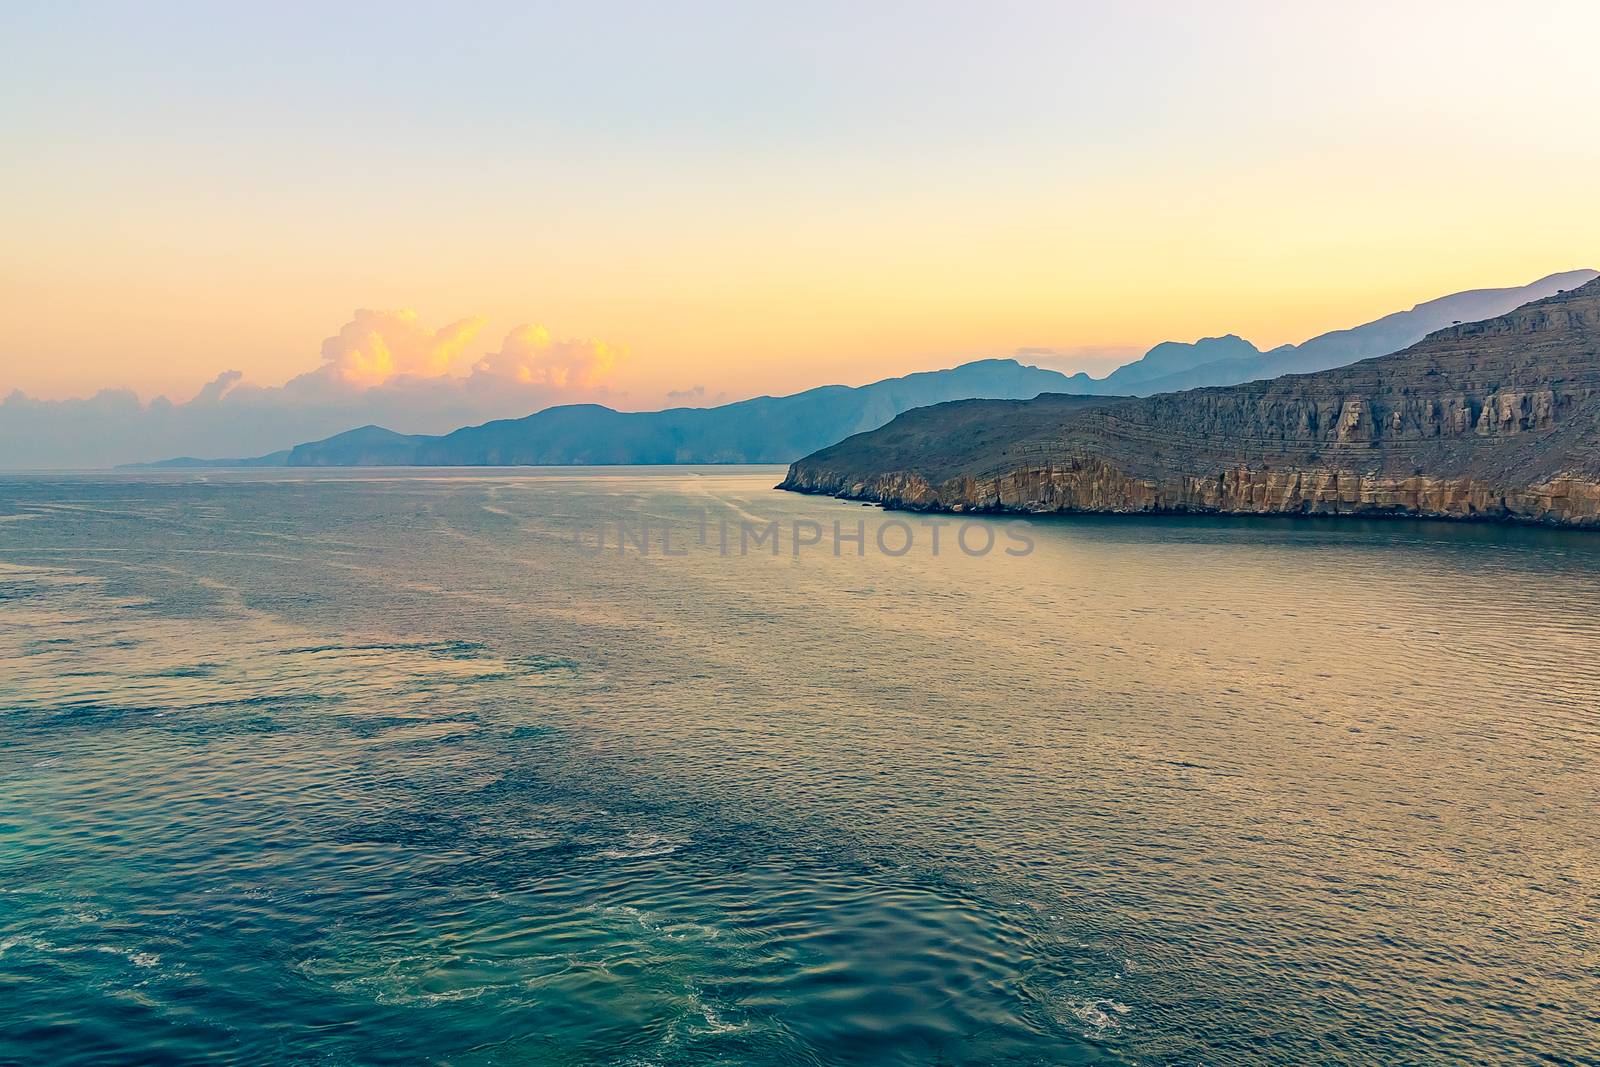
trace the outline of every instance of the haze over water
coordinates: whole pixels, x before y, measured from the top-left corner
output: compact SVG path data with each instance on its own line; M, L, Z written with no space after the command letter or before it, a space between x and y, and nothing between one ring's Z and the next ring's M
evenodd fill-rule
M924 519L771 491L779 469L353 471L6 477L0 493L0 1060L507 1064L908 1064L1596 1062L1599 1002L1600 535L1535 529L1397 522L1070 519L1034 522L1027 556L930 551ZM726 554L694 541L701 521L779 520L782 551ZM684 555L593 550L597 525L620 522L672 528ZM789 549L794 520L867 525L868 550ZM871 532L898 517L918 538L903 557L877 552Z

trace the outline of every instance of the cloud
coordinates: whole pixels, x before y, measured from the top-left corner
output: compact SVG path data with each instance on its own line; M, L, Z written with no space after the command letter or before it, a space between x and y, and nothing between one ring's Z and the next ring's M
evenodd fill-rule
M519 417L553 405L582 402L619 403L625 396L614 382L627 353L612 344L592 339L554 339L545 327L526 323L509 331L496 350L475 355L468 349L484 324L480 318L464 318L434 330L413 310L361 310L321 347L322 364L280 386L252 385L236 370L223 371L184 403L157 397L144 404L129 390L107 390L82 399L39 401L17 392L0 401L0 468L93 468L186 455L204 458L241 458L267 453L374 422L407 433L440 433L491 419Z
M1085 372L1094 377L1103 377L1118 368L1142 357L1145 351L1142 347L1130 345L1084 345L1055 348L1051 347L1023 347L1015 350L1015 356L1021 362L1057 370L1069 374Z
M486 353L466 367L468 346L485 325L480 317L463 318L434 331L422 324L417 311L358 309L338 333L322 342L323 366L290 382L288 387L305 394L335 387L359 390L412 385L419 381L449 382L462 387L489 382L499 386L537 387L553 391L606 389L619 360L619 350L603 341L583 339L554 340L546 326L525 323L508 331L498 350Z
M464 318L435 331L421 325L417 311L407 309L387 311L358 308L351 321L323 342L321 353L326 365L323 372L346 384L360 388L379 386L394 378L408 376L428 378L447 376L455 369L466 348L483 326L481 317Z
M529 385L540 385L556 389L595 389L606 384L617 364L620 353L605 342L590 340L552 341L549 332L542 326L522 324L507 334L499 351L488 355L474 365L472 373L496 380Z
M719 391L712 395L704 384L697 384L692 387L667 391L664 395L668 404L679 406L708 407L718 406L728 403L730 398L726 391Z
M214 404L221 400L228 390L241 381L243 377L243 372L236 370L228 370L220 374L210 382L205 385L190 403L195 404Z

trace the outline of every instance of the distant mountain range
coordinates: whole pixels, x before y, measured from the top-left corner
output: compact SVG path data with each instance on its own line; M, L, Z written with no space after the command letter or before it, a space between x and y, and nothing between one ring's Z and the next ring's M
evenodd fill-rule
M1467 291L1442 297L1353 328L1325 333L1298 345L1286 345L1263 352L1236 335L1203 339L1193 344L1167 342L1156 346L1140 360L1120 368L1097 383L1096 391L1104 394L1144 396L1208 386L1232 385L1290 374L1325 370L1401 350L1444 327L1496 317L1528 303L1577 288L1599 277L1600 272L1587 269L1554 274L1525 286Z
M1338 366L1401 349L1446 326L1501 315L1521 305L1593 281L1600 272L1585 270L1552 275L1526 286L1465 292L1437 299L1364 325L1263 352L1236 335L1158 344L1140 359L1099 380L1021 364L1011 359L985 359L946 370L916 373L859 387L827 386L783 397L762 397L711 408L678 408L652 412L621 412L598 405L556 406L519 419L499 420L441 435L406 435L371 425L260 457L225 459L177 458L138 467L403 466L742 463L787 463L852 435L880 427L906 410L962 399L1030 399L1043 393L1142 396L1209 385L1224 385Z
M183 458L143 466L180 467L543 465L729 463L783 463L848 436L883 425L905 410L972 396L1026 399L1044 392L1086 390L1095 384L1086 374L1070 376L1004 359L977 361L947 370L917 373L860 387L827 386L784 397L761 397L712 408L679 408L653 412L622 412L593 404L553 407L519 419L499 420L437 436L400 434L372 425L254 459L206 460Z
M1361 514L1514 520L1600 527L1600 280L1483 321L1448 326L1400 352L1321 372L1136 398L1045 395L1030 401L966 400L908 412L884 427L843 441L794 463L781 488L933 511L1291 514Z

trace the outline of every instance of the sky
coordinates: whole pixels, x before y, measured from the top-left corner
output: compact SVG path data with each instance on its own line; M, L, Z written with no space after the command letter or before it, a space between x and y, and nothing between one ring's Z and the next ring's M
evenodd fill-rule
M529 400L595 399L628 409L775 394L1026 352L1030 361L1101 373L1159 341L1237 332L1265 348L1362 322L1459 289L1516 284L1600 262L1599 147L1592 119L1600 6L1590 2L1117 3L187 4L8 3L0 15L0 391L49 402L126 389L138 404L243 388L358 391L440 380L455 399L521 388Z

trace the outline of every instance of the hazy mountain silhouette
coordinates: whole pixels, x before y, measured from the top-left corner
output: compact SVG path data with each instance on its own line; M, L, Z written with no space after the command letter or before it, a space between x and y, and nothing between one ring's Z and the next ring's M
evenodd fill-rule
M1148 383L1203 366L1232 361L1242 361L1259 357L1263 353L1254 345L1233 333L1218 337L1204 338L1192 343L1170 341L1161 343L1152 348L1139 360L1120 367L1097 383L1097 392L1113 395L1132 394Z
M881 426L906 409L962 398L1028 399L1045 392L1085 392L1094 387L1092 378L1023 365L1011 359L990 359L939 371L921 372L860 387L826 386L783 397L766 396L711 408L678 408L652 412L621 412L595 404L556 406L519 419L498 420L437 436L400 434L372 425L254 459L216 460L175 459L145 466L353 466L740 463L787 462L847 436Z
M1319 335L1299 345L1287 345L1264 352L1235 336L1207 339L1190 346L1159 345L1139 361L1119 369L1102 381L1102 391L1111 394L1150 395L1207 386L1231 385L1293 373L1308 373L1337 367L1407 348L1434 332L1457 323L1474 322L1503 315L1527 303L1582 286L1600 276L1600 271L1585 269L1551 275L1525 286L1467 291L1429 301L1360 326ZM1230 343L1236 349L1214 359L1202 358ZM1156 356L1154 367L1168 368L1154 374L1141 370Z
M1028 366L1011 359L987 359L944 370L916 373L859 387L827 386L783 397L766 396L710 408L676 408L651 412L622 412L594 404L555 406L521 418L492 421L440 435L408 435L370 425L252 459L172 459L144 467L658 464L697 463L786 463L856 434L881 427L907 409L968 399L1025 400L1046 393L1104 396L1146 396L1204 386L1228 385L1337 367L1402 349L1453 323L1485 320L1600 277L1593 269L1551 275L1527 286L1469 291L1440 298L1351 329L1336 331L1266 352L1233 333L1189 343L1165 342L1101 380Z

